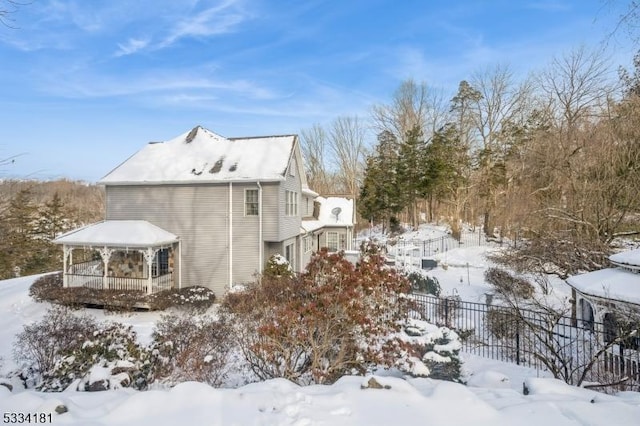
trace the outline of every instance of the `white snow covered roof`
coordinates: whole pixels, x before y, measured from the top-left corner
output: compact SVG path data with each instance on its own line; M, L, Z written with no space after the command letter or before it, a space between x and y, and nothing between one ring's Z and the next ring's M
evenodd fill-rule
M315 220L302 220L301 225L301 233L305 233L314 231L319 229L323 227L324 225L323 223L319 221L314 219Z
M637 304L640 304L640 274L635 273L621 268L608 268L583 274L572 276L567 279L567 283L583 294Z
M125 247L150 247L168 245L178 241L178 237L172 233L168 232L157 226L143 220L106 220L71 231L55 239L54 243L60 244L90 246Z
M315 200L321 202L318 220L326 226L354 226L354 202L350 199L339 197L319 197Z
M353 212L354 214L354 201L349 199L340 197L323 197L319 196L314 200L320 203L319 215L317 219L312 219L302 220L301 227L301 232L305 233L314 231L324 227L350 227L354 225Z
M150 143L103 177L100 183L105 184L166 183L246 181L262 180L266 181L283 180L292 154L296 135L241 138L225 138L199 126L191 130L167 142Z
M608 259L615 264L622 266L630 267L633 269L640 269L640 249L636 249L611 255Z

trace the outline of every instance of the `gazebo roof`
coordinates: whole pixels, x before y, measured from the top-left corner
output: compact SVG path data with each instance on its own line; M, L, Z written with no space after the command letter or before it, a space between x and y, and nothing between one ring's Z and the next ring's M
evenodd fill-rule
M565 281L571 286L580 292L584 294L601 298L621 301L640 305L640 274L635 273L621 268L609 268L578 275L571 276Z
M74 246L97 247L119 247L129 248L165 246L177 242L179 237L155 225L143 220L106 220L101 222L95 223L66 233L55 239L54 243Z
M609 257L609 260L615 264L632 269L640 269L640 249L635 249L614 254Z

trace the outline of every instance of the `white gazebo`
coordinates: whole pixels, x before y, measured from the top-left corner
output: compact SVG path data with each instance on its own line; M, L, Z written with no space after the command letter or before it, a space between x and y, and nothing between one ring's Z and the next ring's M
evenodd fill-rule
M575 291L576 318L581 321L583 325L588 326L595 324L596 327L603 327L605 340L612 336L613 330L607 330L607 325L614 325L616 320L615 315L623 314L640 316L640 249L613 254L609 257L612 267L569 277L566 281Z
M177 236L144 220L107 220L71 231L55 239L54 243L63 245L63 287L88 287L96 289L107 289L144 291L149 294L175 287L180 288L180 242ZM81 255L74 260L74 251L81 250Z

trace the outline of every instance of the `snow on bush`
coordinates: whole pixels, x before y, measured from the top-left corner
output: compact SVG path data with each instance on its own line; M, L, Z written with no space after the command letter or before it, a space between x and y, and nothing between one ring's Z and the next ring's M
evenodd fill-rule
M461 363L458 355L462 346L458 334L454 331L446 327L440 327L421 320L409 319L398 336L408 345L409 358L400 358L397 363L398 368L410 375L416 377L426 377L457 382L462 382L461 375Z
M286 258L279 254L273 254L269 259L262 274L266 277L293 277L293 270Z
M171 385L186 381L199 381L215 386L220 386L225 378L229 366L228 357L231 347L230 328L224 320L216 320L208 316L202 316L198 317L190 316L165 315L156 325L152 336L153 340L151 347L153 363L153 373L155 380Z
M24 367L23 376L27 378L26 386L34 386L43 391L62 391L75 383L78 390L101 390L124 386L132 386L142 390L147 385L146 372L148 365L146 351L136 343L136 336L130 326L109 322L99 323L87 315L77 314L65 308L55 307L48 311L40 322L25 326L23 331L17 335L13 350L17 361L21 361ZM96 371L109 372L101 375L100 381L95 381Z

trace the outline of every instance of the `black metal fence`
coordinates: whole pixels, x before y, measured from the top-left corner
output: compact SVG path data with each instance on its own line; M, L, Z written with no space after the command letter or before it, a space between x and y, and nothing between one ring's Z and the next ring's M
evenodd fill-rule
M640 390L640 341L637 337L640 331L627 329L613 334L603 324L582 322L570 317L557 315L550 311L544 312L483 304L463 301L455 297L440 298L424 294L412 294L415 305L412 317L457 330L460 335L464 351L486 358L507 362L547 371L570 384L593 385L597 388L608 389Z
M475 231L469 230L462 231L459 238L455 238L451 235L445 235L440 237L429 239L404 239L395 241L386 245L387 253L389 257L401 259L411 258L415 259L426 258L458 248L463 247L487 246L490 242L481 230L481 228L478 228Z

